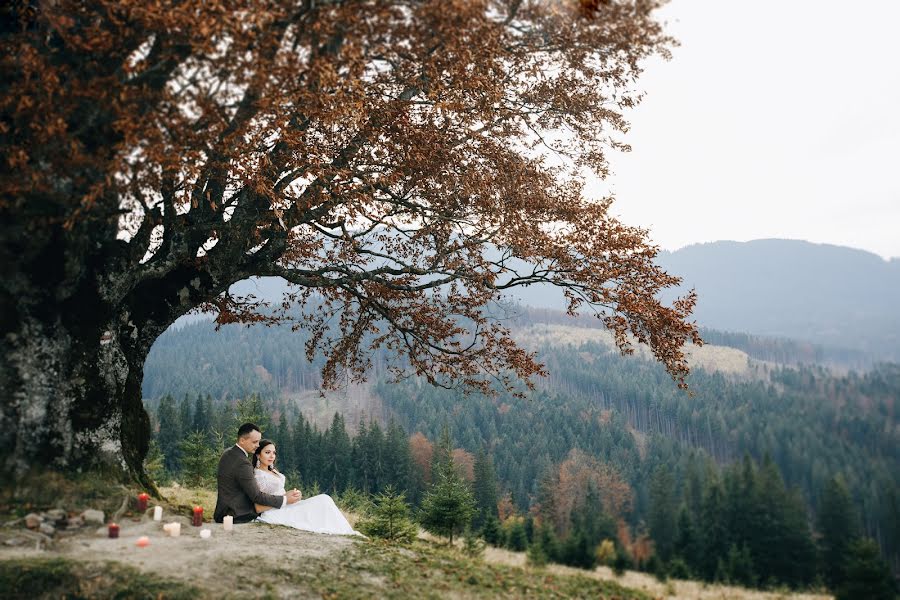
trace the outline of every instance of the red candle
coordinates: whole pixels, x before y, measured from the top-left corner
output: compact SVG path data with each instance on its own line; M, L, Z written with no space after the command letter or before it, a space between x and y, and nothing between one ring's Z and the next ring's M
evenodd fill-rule
M108 538L118 538L119 536L120 526L115 523L111 523L108 527Z
M200 506L195 506L193 509L192 526L201 526L203 521L203 508Z
M146 511L149 498L149 494L142 492L137 497L137 509L140 513Z

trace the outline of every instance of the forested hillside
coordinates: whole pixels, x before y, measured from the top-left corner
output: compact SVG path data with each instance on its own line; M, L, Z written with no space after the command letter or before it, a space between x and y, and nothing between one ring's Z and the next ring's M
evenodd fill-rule
M900 366L885 364L862 374L835 375L820 366L785 367L744 358L746 369L737 375L695 369L689 381L693 396L678 390L660 366L636 357L622 357L588 335L576 343L533 339L551 374L523 399L504 394L493 397L435 388L414 379L395 384L386 380L375 360L372 410L362 422L335 415L326 429L311 422L311 389L318 387L317 365L304 360L303 336L283 328L225 326L216 334L212 323L196 323L165 334L150 353L144 379L145 399L160 428L158 437L169 474L183 469L178 457L197 453L178 444L192 428L229 435L236 399L241 416L262 420L267 435L283 442L279 458L300 484L341 492L351 487L374 493L390 483L417 503L430 480L430 463L442 429L446 426L457 463L479 487L475 464L488 464L496 494L481 505L500 507L502 544L527 545L542 534L554 559L578 564L576 545L614 539L617 548L635 563L653 561L699 577L763 584L769 579L803 587L823 573L813 541L827 526L820 521L843 491L848 502L837 518L862 535L874 538L896 567L898 563L898 501L900 486L900 437L896 402L900 396ZM583 521L591 503L602 508L597 521ZM559 316L527 314L516 326ZM524 529L526 542L514 541L517 521ZM591 542L575 539L579 531L587 531ZM534 523L553 524L545 533Z

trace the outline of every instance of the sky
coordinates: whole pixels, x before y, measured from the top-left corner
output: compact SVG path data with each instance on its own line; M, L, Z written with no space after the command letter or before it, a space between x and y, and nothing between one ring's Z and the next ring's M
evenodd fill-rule
M650 229L650 239L668 251L699 242L772 238L800 239L864 249L886 258L900 257L900 37L895 30L900 20L900 0L862 0L850 3L827 0L758 0L750 3L733 0L674 0L658 13L670 33L680 41L671 61L651 60L637 85L647 93L643 102L627 115L632 128L623 138L634 150L610 157L613 173L607 181L590 185L588 193L614 192L617 199L612 211L626 223Z

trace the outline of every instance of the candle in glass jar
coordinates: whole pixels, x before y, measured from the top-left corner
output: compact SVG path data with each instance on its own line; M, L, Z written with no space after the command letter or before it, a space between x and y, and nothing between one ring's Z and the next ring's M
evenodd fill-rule
M155 506L154 509L153 516L153 520L156 521L161 521L162 515L162 507L160 506Z
M142 492L137 497L137 509L140 513L146 511L149 498L149 494Z
M108 538L119 538L120 527L117 523L111 523L108 527Z
M223 516L223 527L224 531L233 531L233 516L229 515Z
M192 522L192 526L201 526L203 521L203 508L200 506L195 506L193 509Z

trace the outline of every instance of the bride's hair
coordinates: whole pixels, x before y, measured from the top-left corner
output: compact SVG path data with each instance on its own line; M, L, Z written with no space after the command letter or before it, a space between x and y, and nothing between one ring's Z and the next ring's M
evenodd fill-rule
M273 441L266 439L262 439L260 442L258 447L255 451L252 458L252 465L254 469L258 467L259 461L259 456L261 452L266 446L271 445L275 445ZM278 471L274 468L274 464L268 467L268 470L277 473Z

